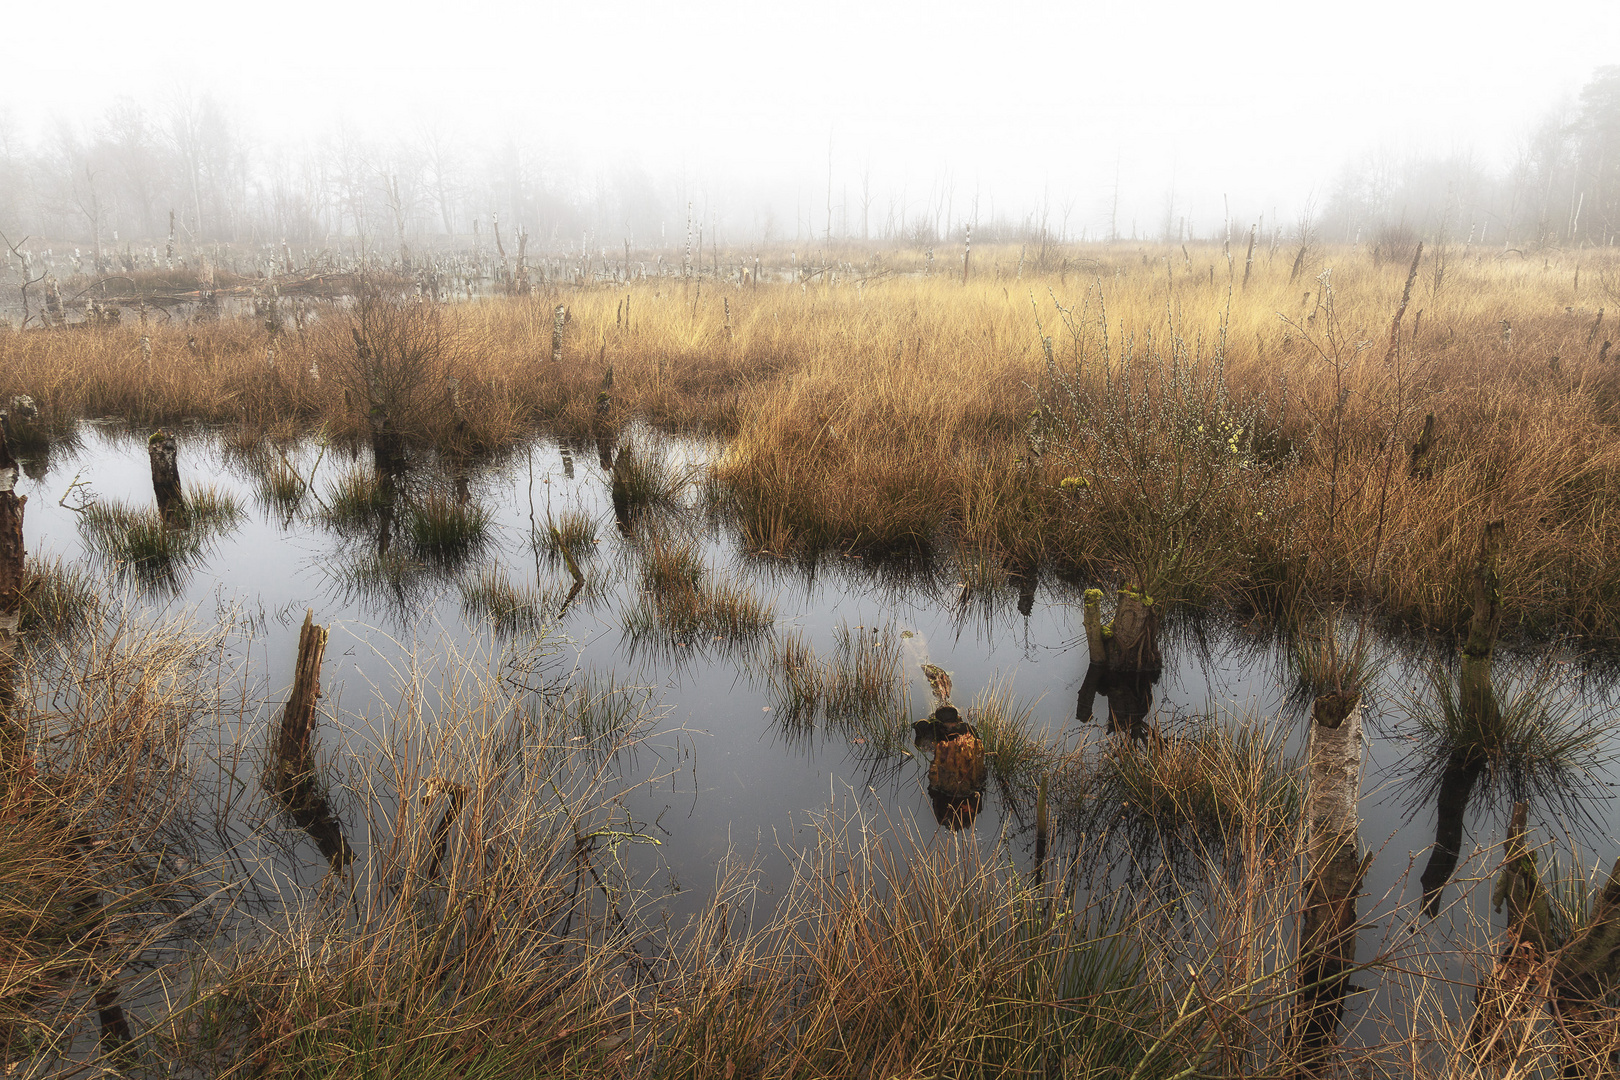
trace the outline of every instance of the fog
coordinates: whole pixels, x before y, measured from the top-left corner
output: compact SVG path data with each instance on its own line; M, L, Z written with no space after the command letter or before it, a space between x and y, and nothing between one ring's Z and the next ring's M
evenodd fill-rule
M590 4L318 4L299 1L251 8L180 2L134 18L124 8L25 6L5 19L10 49L0 85L0 231L81 244L166 235L170 212L193 239L319 242L362 234L465 235L497 214L546 246L672 244L690 216L722 243L807 242L834 237L959 240L963 228L1074 239L1209 237L1229 227L1295 230L1306 213L1334 241L1390 224L1491 233L1499 240L1607 242L1620 222L1599 219L1616 199L1593 152L1592 105L1581 96L1605 65L1620 64L1620 4L1582 0L1513 9L1514 24L1480 6L1384 0L1348 5L830 3L811 6L710 2Z

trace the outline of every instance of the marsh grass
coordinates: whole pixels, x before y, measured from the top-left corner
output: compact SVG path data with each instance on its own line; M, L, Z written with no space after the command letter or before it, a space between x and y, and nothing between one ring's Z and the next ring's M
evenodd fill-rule
M966 716L984 744L990 772L1003 791L1017 795L1033 793L1042 776L1061 758L1061 749L1048 726L1036 730L1034 717L1039 703L1014 697L1010 679L993 679L976 694Z
M368 439L373 389L409 441L450 448L514 446L540 429L588 434L605 362L614 365L613 416L665 430L709 432L729 439L716 481L752 549L917 554L944 540L1028 559L1043 555L1072 570L1169 575L1166 601L1226 602L1275 614L1299 603L1372 609L1399 623L1455 633L1467 623L1472 594L1467 568L1483 518L1534 523L1505 537L1501 572L1513 635L1573 631L1600 641L1620 640L1620 510L1600 494L1614 488L1620 379L1587 339L1613 273L1602 254L1551 253L1542 262L1482 259L1448 263L1445 293L1429 302L1392 364L1355 344L1386 336L1408 270L1354 248L1322 248L1303 287L1282 264L1257 263L1244 290L1228 287L1221 248L1090 247L1024 269L1016 289L988 274L962 282L888 276L880 283L766 282L728 297L729 319L651 279L624 288L637 313L633 329L619 321L627 297L616 290L563 289L571 333L600 344L551 364L551 321L530 297L445 306L367 302L319 321L329 328L280 343L286 363L264 371L262 326L252 320L148 329L163 364L142 363L136 327L110 327L94 335L28 334L10 340L1 394L30 393L54 426L106 414L149 428L189 416L257 432L322 430L352 446ZM670 484L633 475L653 458L633 450L617 472L624 506L670 494ZM1421 474L1394 467L1429 412L1437 421ZM456 379L462 408L450 408L447 379ZM1561 356L1558 370L1523 358Z
M261 505L286 517L296 514L302 504L307 489L305 483L284 460L277 459L266 463L254 475L254 493Z
M775 620L774 606L758 597L747 585L711 573L702 563L697 540L655 528L643 543L640 573L641 590L636 602L623 613L622 623L632 637L652 635L673 639L716 639L726 644L755 642L769 631Z
M634 852L657 856L659 831L638 815L611 763L637 747L657 717L649 691L597 673L563 673L554 691L534 692L502 655L421 657L400 673L396 705L362 718L338 707L321 721L338 755L329 780L349 834L366 838L349 868L316 881L253 807L240 822L228 811L238 792L193 767L198 732L217 732L219 762L242 762L260 727L218 721L259 707L247 687L233 689L226 630L193 637L174 624L139 625L102 618L85 648L56 652L52 669L32 666L26 699L60 702L30 777L11 756L0 761L0 938L25 959L0 970L0 1031L39 1073L64 1065L69 1033L95 1015L85 979L140 957L143 993L126 996L137 1038L129 1060L202 1075L479 1077L862 1076L1140 1075L1283 1071L1292 976L1296 884L1264 867L1218 878L1224 888L1162 901L1120 889L1081 890L1062 868L1104 862L1107 849L1086 838L1040 885L995 847L850 810L814 815L777 891L765 894L746 863L722 859L713 889L686 919L667 919ZM99 930L80 937L70 901L86 889L122 898ZM87 861L59 850L57 838L85 833L108 841ZM274 883L274 901L229 919L259 876ZM164 876L180 854L193 861L192 882ZM19 793L42 802L38 826L18 811ZM229 845L205 863L203 841Z
M356 467L341 473L327 490L321 516L335 527L352 529L363 528L374 522L379 514L392 505L391 494L371 471Z
M25 581L19 628L27 640L38 638L53 640L72 638L91 625L102 601L101 594L102 585L82 563L65 561L59 557L47 562L30 556L25 567Z
M642 440L624 442L618 447L610 474L611 491L616 508L626 508L633 512L648 510L667 510L677 508L689 479L672 464L656 443Z
M463 501L434 488L408 502L404 515L404 529L412 550L419 558L436 564L455 565L464 562L482 550L491 540L489 517L481 505L474 501Z
M541 708L544 738L552 744L565 747L580 744L594 752L616 753L655 720L659 710L655 688L618 682L614 674L589 670L575 676L567 690L544 703Z
M594 518L584 511L570 510L562 513L554 523L549 521L544 528L536 528L532 542L552 559L561 559L565 553L577 563L595 552L598 538L598 527Z
M823 708L827 723L861 745L866 756L889 756L902 752L911 735L908 694L899 629L896 625L852 627L844 620L834 629L834 648L825 665Z
M461 582L462 611L467 618L486 620L493 625L497 633L508 635L538 632L548 617L548 598L540 590L515 584L506 572L497 566L487 566Z
M773 634L768 644L767 663L767 679L772 691L778 722L790 729L806 729L813 725L826 693L826 670L800 629Z
M1104 829L1123 818L1128 827L1146 825L1161 838L1214 846L1217 850L1248 835L1269 838L1291 837L1298 824L1303 798L1299 766L1285 754L1286 726L1245 715L1224 721L1208 715L1181 718L1164 733L1154 732L1142 739L1114 735L1093 751L1066 760L1063 783L1081 820Z
M214 542L233 531L246 515L233 494L214 487L189 488L186 494L189 525L179 527L166 523L156 509L132 506L115 500L100 500L87 507L79 519L79 528L89 547L115 566L118 573L132 573L144 586L176 590L193 563L205 556Z
M1290 684L1288 702L1296 709L1305 710L1317 697L1330 693L1364 693L1375 684L1381 669L1370 634L1364 625L1349 626L1340 618L1331 617L1299 626L1285 639L1284 654Z

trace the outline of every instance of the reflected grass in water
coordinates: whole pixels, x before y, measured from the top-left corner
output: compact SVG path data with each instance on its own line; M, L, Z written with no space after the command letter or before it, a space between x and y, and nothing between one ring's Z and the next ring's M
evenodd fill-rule
M189 565L202 557L213 542L232 531L246 515L233 494L210 486L189 489L186 493L189 528L166 524L157 508L137 507L115 500L100 500L85 508L79 520L79 529L89 548L113 564L119 573L132 572L143 585L170 590L178 589Z
M500 634L531 633L539 629L547 616L548 598L541 590L515 584L500 567L491 565L483 568L461 583L462 610L466 618L488 620Z
M1479 770L1480 791L1490 803L1531 801L1591 816L1585 802L1607 790L1599 772L1615 758L1613 737L1620 720L1612 710L1578 705L1575 691L1551 660L1499 676L1488 662L1464 660L1457 676L1439 664L1429 669L1427 694L1411 695L1403 727L1413 740L1412 759L1419 763L1409 802L1414 809L1431 801L1440 788L1448 761Z

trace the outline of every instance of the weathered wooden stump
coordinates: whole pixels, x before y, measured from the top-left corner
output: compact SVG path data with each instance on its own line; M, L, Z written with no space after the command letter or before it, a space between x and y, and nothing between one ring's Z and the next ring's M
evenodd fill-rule
M155 497L159 512L165 524L179 529L189 526L189 510L184 500L178 466L176 441L173 436L160 429L149 436L148 451Z
M927 787L936 822L947 829L958 830L970 826L981 808L987 772L984 746L976 731L950 702L952 685L949 673L933 663L923 663L921 667L935 702L935 708L928 718L913 724L918 748L930 757Z
M293 684L278 727L272 761L272 789L293 822L307 833L335 871L353 860L354 854L343 835L341 825L317 782L313 746L320 686L320 672L327 640L327 629L313 624L313 611L308 611L301 629Z

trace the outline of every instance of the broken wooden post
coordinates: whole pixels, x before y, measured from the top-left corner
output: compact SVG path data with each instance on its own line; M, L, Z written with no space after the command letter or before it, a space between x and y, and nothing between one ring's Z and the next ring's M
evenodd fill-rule
M1359 793L1364 739L1360 695L1332 693L1315 699L1308 742L1307 843L1307 874L1303 883L1298 944L1297 990L1292 1021L1296 1076L1313 1077L1326 1075L1343 1010L1350 969L1354 966L1357 931L1356 897L1372 856L1358 857Z
M920 747L931 739L932 754L928 772L928 793L937 822L953 831L971 825L981 807L987 772L984 746L975 729L963 720L950 701L952 686L949 674L937 665L924 663L922 668L936 705L929 718L914 725L918 731Z
M293 821L310 836L335 871L352 860L354 856L341 831L341 826L316 781L313 739L320 688L320 672L327 640L327 629L313 624L313 612L309 609L301 629L292 687L282 712L273 760L272 788Z
M173 436L160 429L149 437L148 450L154 491L159 512L165 524L183 529L189 525L189 511L184 499L178 468L176 441Z
M26 721L16 710L15 691L16 637L19 632L25 585L25 554L23 524L26 496L18 496L15 489L21 471L10 447L8 415L0 416L0 467L0 768L19 762L26 734Z

